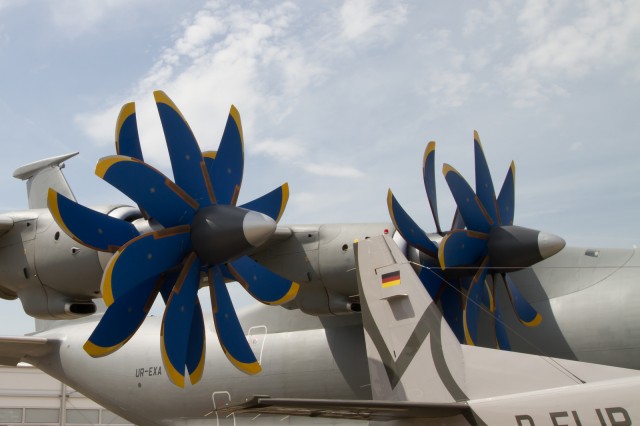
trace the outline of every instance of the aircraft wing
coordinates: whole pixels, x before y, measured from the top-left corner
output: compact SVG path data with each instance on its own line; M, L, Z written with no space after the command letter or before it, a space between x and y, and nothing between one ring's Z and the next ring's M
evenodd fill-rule
M470 408L465 402L437 403L428 403L393 401L365 400L348 400L284 398L272 398L268 396L257 396L242 404L217 409L216 413L223 415L238 414L266 414L361 420L421 419L434 418L442 418L470 414Z
M4 235L5 234L13 228L14 222L12 218L8 216L4 215L0 215L0 236Z
M13 336L9 337L0 337L0 365L14 366L23 361L28 362L28 357L36 357L46 355L55 348L59 344L59 340L36 337L22 336Z

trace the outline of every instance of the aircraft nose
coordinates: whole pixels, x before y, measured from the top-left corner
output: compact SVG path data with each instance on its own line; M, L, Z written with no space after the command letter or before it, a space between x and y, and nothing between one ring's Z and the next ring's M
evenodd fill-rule
M271 235L275 232L276 226L276 222L270 217L261 213L253 211L249 211L245 216L243 222L243 229L244 235L248 243L255 247L258 247L267 241Z
M564 248L566 244L565 240L560 237L556 235L544 232L540 232L538 235L538 248L541 256L544 259L548 258L554 255Z

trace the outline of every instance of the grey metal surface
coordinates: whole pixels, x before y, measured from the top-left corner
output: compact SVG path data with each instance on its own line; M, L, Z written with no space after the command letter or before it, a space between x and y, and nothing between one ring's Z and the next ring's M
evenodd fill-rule
M13 177L23 180L27 180L27 190L30 209L47 208L46 199L49 188L53 188L54 190L70 199L75 200L73 193L66 180L61 170L64 166L63 162L77 155L77 152L44 159L21 167L14 171Z

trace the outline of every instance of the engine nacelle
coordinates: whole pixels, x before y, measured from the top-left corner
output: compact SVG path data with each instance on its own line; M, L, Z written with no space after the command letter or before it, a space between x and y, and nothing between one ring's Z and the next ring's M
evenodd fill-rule
M379 223L377 224L337 224L289 226L290 234L281 242L271 242L253 257L260 263L277 273L299 283L300 289L296 298L290 304L290 308L298 308L311 315L336 315L360 312L353 246L354 242L386 233L393 234L394 228L390 223Z
M55 319L71 319L95 313L96 311L96 306L91 300L85 301L72 299L50 288L40 285L30 285L18 291L18 296L22 304L25 313L35 318L48 320Z
M13 226L0 240L0 296L9 299L19 297L27 314L40 319L67 319L94 313L96 309L92 299L100 296L100 284L104 266L111 255L107 253L99 253L78 243L72 239L60 228L46 209L36 209L28 211L8 214L13 220ZM126 220L134 220L141 216L138 210L130 207L110 206L95 209L111 216Z

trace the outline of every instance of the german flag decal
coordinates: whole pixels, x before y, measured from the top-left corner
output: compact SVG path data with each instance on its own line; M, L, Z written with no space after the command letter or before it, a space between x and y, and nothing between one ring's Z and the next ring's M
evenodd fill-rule
M391 272L383 274L381 278L382 280L382 288L385 288L398 285L400 284L400 272L398 271L393 271L395 272Z

